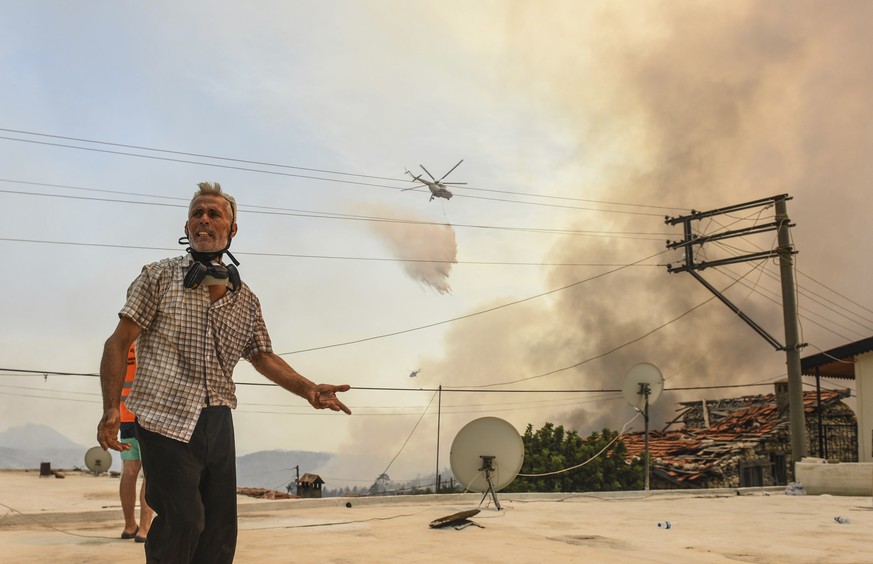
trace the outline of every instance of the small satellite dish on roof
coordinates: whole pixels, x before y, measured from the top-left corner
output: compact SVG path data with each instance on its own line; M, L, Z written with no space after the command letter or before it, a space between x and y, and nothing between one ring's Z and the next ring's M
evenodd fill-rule
M490 493L498 510L502 510L495 494L514 480L521 468L524 457L524 444L516 429L505 420L494 417L484 417L469 422L457 434L452 444L450 455L450 463L453 474L468 490L484 493L482 502Z
M84 459L86 467L96 476L104 472L108 472L112 463L112 458L110 454L99 446L94 446L87 451Z
M644 470L645 491L649 491L650 487L649 436L649 405L657 400L663 390L664 377L655 365L648 363L641 363L632 367L626 375L622 389L623 396L629 404L643 414L645 423Z

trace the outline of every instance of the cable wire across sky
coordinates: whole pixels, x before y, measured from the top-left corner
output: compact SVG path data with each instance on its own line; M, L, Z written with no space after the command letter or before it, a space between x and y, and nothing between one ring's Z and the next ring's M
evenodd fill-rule
M104 141L5 128L0 128L3 132L115 147L151 152L262 166L342 176L407 183L405 177L401 179L363 174L266 162L262 161L204 154ZM609 205L677 211L677 208L668 206L606 201L576 197L549 195L480 188L465 187L466 190L471 190L510 195L559 200L576 201ZM145 158L158 158L153 156L131 153L103 150L92 147L39 142L31 139L7 137L3 135L0 139L28 143L44 144L53 146ZM200 164L208 166L220 166L213 163L195 161L178 161L194 164ZM311 179L336 181L332 179L290 174L290 176L298 176ZM241 169L253 172L271 173L270 171L257 169ZM595 210L619 213L633 213L616 210ZM353 182L351 183L380 187L384 186ZM643 213L639 215L651 215L660 216L656 214ZM175 161L178 159L167 159Z

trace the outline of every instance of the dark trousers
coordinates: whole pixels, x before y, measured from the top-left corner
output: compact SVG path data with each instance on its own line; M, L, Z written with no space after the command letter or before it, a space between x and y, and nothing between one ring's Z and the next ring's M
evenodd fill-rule
M147 430L136 424L136 435L141 448L143 469L146 480L146 500L156 513L145 544L147 563L203 563L213 564L233 562L237 536L236 476L234 435L231 411L228 407L209 407L203 409L190 442L184 443Z

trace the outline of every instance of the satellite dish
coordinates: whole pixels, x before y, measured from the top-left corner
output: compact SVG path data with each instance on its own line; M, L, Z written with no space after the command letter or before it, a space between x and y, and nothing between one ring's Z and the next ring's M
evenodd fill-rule
M626 375L622 389L622 395L629 404L639 410L644 410L648 399L648 404L654 403L660 395L663 389L664 380L661 372L655 365L648 363L641 363L632 367ZM646 390L649 394L646 398Z
M450 463L453 474L468 490L484 493L482 500L490 493L497 509L501 508L495 494L514 480L521 468L524 457L524 444L516 429L505 420L494 417L484 417L469 422L457 434L452 444L450 455Z
M88 469L96 476L104 472L108 472L112 463L112 458L110 454L99 446L93 446L85 453L85 463Z

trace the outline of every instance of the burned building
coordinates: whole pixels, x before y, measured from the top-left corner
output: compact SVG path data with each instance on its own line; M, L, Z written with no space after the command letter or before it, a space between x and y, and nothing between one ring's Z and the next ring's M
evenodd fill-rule
M777 382L775 393L763 395L680 403L680 413L673 423L681 423L681 428L649 432L649 451L651 458L651 488L656 489L744 487L783 485L794 479L792 472L790 425L787 410L787 382ZM804 408L810 455L841 462L854 462L858 460L857 422L854 412L842 400L849 396L849 390L822 390L803 392ZM634 433L623 436L630 457L643 457L645 449L645 433Z

